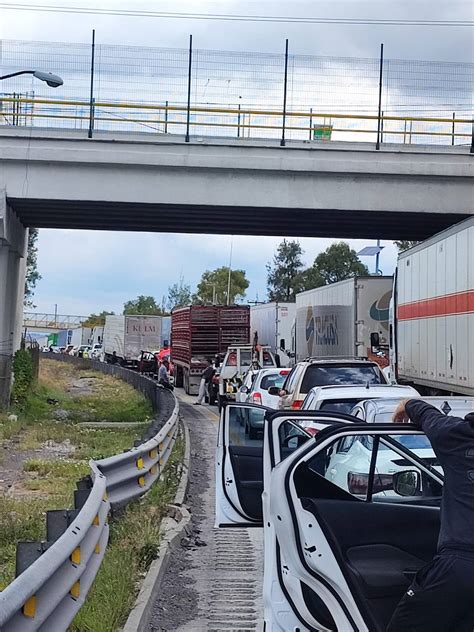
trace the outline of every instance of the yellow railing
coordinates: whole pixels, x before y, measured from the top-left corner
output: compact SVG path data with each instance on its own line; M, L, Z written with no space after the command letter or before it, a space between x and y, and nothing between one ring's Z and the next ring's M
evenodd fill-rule
M179 129L187 125L187 107L183 105L139 103L119 103L105 100L95 102L92 107L94 127L103 131L112 130L118 124L125 124L150 127L161 125L164 129L152 129L156 133L168 133L175 126ZM192 105L189 109L190 118L189 125L194 132L199 133L198 128L220 128L224 130L237 129L237 136L249 137L253 129L256 133L255 138L265 138L258 131L266 130L274 132L282 129L283 112L279 110L248 107L227 107L203 105ZM5 97L0 100L2 107L0 113L3 117L3 124L34 125L35 120L50 120L56 128L58 122L63 121L67 124L59 127L71 127L67 122L81 122L90 125L89 103L82 100L54 100L41 98ZM350 134L377 134L378 115L334 112L296 111L286 111L286 131L304 133L304 139L313 138L314 133L321 132L322 140L329 140L334 134L341 135L337 140L347 140ZM412 143L414 137L449 138L454 145L456 139L470 138L472 119L463 117L413 116L385 115L381 119L382 137L403 137L403 143ZM11 112L7 107L11 103Z

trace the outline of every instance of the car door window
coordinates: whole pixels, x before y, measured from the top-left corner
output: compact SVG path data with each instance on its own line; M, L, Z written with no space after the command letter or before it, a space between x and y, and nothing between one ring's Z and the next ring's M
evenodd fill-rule
M418 458L425 464L427 469L432 468L442 474L441 469L425 435L415 434L378 436L366 434L349 434L343 438L336 440L315 456L308 464L310 469L328 480L341 489L362 500L371 501L382 500L390 502L400 501L401 496L409 497L438 498L441 493L441 485L416 463L396 450L396 445L405 446L414 456L414 461ZM390 439L396 442L394 448L390 443ZM409 484L411 483L413 492L411 495ZM399 475L403 472L404 476Z
M283 387L284 390L289 394L293 393L298 377L299 371L297 367L295 367L289 375Z
M263 443L264 416L267 409L262 408L233 406L229 408L228 429L229 446L236 446L261 447Z
M283 460L312 437L307 432L298 426L295 422L285 421L280 426L278 430L278 436L281 460Z

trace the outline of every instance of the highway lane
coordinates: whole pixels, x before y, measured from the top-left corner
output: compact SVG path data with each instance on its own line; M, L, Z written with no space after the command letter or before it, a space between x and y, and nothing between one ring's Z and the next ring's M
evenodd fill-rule
M223 632L231 630L237 632L260 632L263 628L262 616L263 538L261 529L214 529L215 484L214 477L215 449L218 423L217 409L206 406L193 406L195 399L185 395L178 389L181 414L190 431L191 441L191 472L187 503L192 513L192 531L173 552L161 595L154 605L153 618L149 632L167 631L180 632Z

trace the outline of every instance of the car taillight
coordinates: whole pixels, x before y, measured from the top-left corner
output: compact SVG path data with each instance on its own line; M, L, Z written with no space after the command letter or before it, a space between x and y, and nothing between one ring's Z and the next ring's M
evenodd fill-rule
M296 410L300 409L303 403L303 400L294 400L292 404L291 408Z
M349 492L355 495L367 495L369 475L368 473L363 473L349 472L347 478L348 488ZM373 488L373 493L378 493L382 491L393 489L393 476L390 474L375 474Z
M282 376L285 376L289 374L290 372L290 370L281 370L279 374Z
M310 434L311 436L315 436L319 431L319 429L312 427L305 427L306 432Z
M255 404L262 405L262 398L260 393L259 392L255 392L252 396L252 402Z

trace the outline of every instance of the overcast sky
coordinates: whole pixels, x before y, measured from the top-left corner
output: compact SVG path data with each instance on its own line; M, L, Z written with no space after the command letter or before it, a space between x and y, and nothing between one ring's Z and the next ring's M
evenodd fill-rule
M192 32L195 48L237 51L283 52L285 38L289 37L291 53L376 58L382 41L388 58L473 62L473 42L471 30L466 28L293 24L287 24L157 19L137 17L80 15L10 11L0 8L0 39L89 42L92 28L96 29L97 41L102 43L184 48ZM229 264L230 236L171 235L77 231L42 230L40 234L39 268L43 278L38 285L35 301L39 311L53 311L56 302L61 313L84 314L105 309L120 311L125 301L139 294L150 294L161 300L167 293L167 287L181 276L194 288L203 270ZM289 0L285 2L269 0L251 1L222 0L218 2L183 0L178 2L131 0L95 1L69 0L29 0L33 4L209 13L225 13L332 17L473 20L474 4L469 0L401 0L345 1ZM266 292L266 264L271 258L280 238L234 237L233 267L245 269L251 282L247 298L264 300ZM301 239L307 263L332 242L320 239ZM393 273L397 251L388 241L380 262L384 273ZM350 242L357 249L368 242Z

